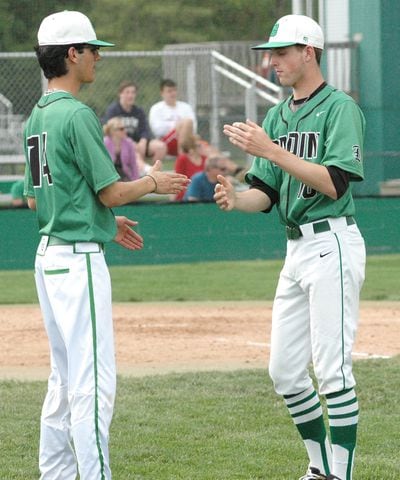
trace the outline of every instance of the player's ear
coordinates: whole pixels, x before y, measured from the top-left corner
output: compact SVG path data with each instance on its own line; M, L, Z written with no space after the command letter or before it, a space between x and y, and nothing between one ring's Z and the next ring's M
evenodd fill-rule
M306 45L303 51L305 60L308 62L315 58L315 52L314 47L307 45Z
M77 61L79 52L78 51L74 46L70 46L68 49L66 56L66 59L70 60L71 62L76 63Z

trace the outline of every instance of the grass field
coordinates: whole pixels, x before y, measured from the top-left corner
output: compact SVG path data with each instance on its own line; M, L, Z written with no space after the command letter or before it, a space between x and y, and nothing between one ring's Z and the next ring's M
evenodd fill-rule
M273 300L277 280L283 261L259 261L220 262L206 262L202 263L144 266L110 267L113 286L113 298L115 302L167 301L238 300ZM400 255L389 255L387 256L370 256L367 260L366 279L361 296L362 300L381 300L400 301L399 275L400 267ZM32 271L0 271L0 304L37 303L37 299Z
M307 461L302 444L281 399L274 394L265 370L248 370L228 373L212 372L119 379L116 407L111 430L111 457L113 476L116 480L140 479L157 480L294 480L304 473ZM361 419L359 427L359 443L354 480L399 480L400 468L398 461L399 429L400 424L398 382L400 358L390 360L369 360L355 363L355 372L359 383L358 392L361 408ZM37 462L38 420L46 386L44 382L20 383L7 381L0 384L1 392L0 423L0 478L6 480L33 480L38 478Z
M266 371L262 369L228 372L207 372L148 376L143 378L119 378L115 413L111 431L111 460L114 480L294 480L304 473L307 461L302 443L280 398L275 395ZM142 267L111 267L115 301L192 300L271 300L282 262L252 261ZM364 360L355 363L361 414L354 480L398 480L400 476L398 457L400 415L398 386L400 357L387 360ZM40 411L46 388L45 382L25 382L1 381L0 389L0 480L31 480L38 478L37 457ZM364 300L400 300L398 273L400 269L400 255L368 257L367 277L362 296ZM32 272L0 272L0 303L36 303Z

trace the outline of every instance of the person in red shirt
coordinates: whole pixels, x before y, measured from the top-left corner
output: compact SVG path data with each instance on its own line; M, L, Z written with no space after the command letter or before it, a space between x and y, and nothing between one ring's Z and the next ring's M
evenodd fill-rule
M195 173L202 172L205 167L205 163L207 156L205 148L205 142L201 141L200 137L196 135L191 135L186 141L182 142L182 153L177 156L175 163L175 172L184 174L190 179ZM183 201L184 192L179 192L174 199L176 201Z

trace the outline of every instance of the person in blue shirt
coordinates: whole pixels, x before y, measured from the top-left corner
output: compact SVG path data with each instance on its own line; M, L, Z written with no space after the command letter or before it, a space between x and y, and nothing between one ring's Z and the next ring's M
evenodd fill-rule
M218 182L217 177L219 175L227 173L226 159L221 156L212 156L207 158L204 171L199 172L192 176L190 185L185 193L183 200L191 202L201 201L203 202L210 201L214 201L213 197L215 192L215 187Z

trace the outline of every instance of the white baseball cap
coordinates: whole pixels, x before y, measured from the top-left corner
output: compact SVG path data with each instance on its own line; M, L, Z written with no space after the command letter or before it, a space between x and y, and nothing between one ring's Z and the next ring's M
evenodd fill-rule
M53 45L68 45L84 43L101 47L110 47L115 45L111 43L102 41L97 39L94 29L88 17L81 13L76 11L70 11L66 10L61 12L55 13L48 16L43 19L39 28L37 37L39 46Z
M268 42L257 46L252 47L252 49L269 49L286 47L297 44L308 45L320 49L324 49L324 36L321 28L317 22L307 16L301 15L295 15L293 14L284 16L277 21L272 29Z

